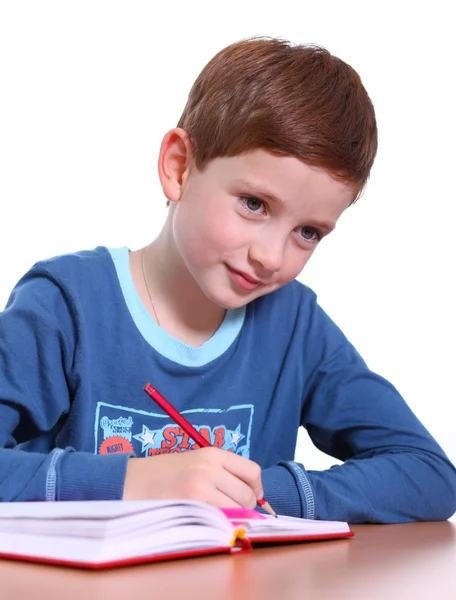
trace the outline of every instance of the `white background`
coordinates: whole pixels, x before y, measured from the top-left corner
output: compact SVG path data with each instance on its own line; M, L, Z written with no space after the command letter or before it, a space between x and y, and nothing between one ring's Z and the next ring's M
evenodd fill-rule
M201 1L181 2L69 0L29 2L0 0L0 304L2 308L18 278L38 259L99 245L139 247L155 238L167 213L156 174L157 151L164 132L176 125L190 87L202 67L222 47L241 38L257 34L285 37L295 43L310 42L321 44L357 69L376 107L380 136L379 154L368 187L360 201L343 215L336 232L323 242L300 278L317 291L322 305L360 351L371 368L391 380L452 459L456 462L455 389L456 303L454 225L451 216L455 211L455 51L450 1L378 2L232 0L225 4ZM314 449L303 431L296 456L309 468L326 468L335 461Z

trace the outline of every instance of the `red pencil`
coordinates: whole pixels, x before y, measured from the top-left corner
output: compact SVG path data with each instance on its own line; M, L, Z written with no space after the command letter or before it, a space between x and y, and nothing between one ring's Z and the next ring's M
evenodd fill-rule
M174 422L182 428L193 441L201 447L210 447L211 445L168 401L151 384L147 384L144 388L144 390L171 418ZM277 518L277 515L266 500L263 498L257 501L258 505L272 515Z

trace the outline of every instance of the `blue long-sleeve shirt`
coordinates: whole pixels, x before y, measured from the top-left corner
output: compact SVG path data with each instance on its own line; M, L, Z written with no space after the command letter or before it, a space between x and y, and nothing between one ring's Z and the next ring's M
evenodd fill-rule
M370 370L346 338L317 303L315 293L296 281L239 309L228 311L218 331L198 349L184 344L160 328L148 314L137 293L130 274L127 248L112 250L102 247L37 263L17 284L0 319L0 500L121 499L127 462L131 456L150 456L190 450L193 442L142 391L149 381L216 446L250 458L262 466L265 495L278 512L295 516L363 522L392 522L447 519L456 509L456 472L447 457L391 384ZM316 447L344 462L320 473L293 461L299 426L304 425Z

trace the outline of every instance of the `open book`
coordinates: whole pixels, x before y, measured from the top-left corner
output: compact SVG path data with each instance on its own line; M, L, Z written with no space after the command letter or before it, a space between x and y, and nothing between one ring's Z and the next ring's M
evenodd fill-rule
M96 569L220 552L231 552L250 549L252 544L348 537L353 535L346 523L333 521L315 521L282 516L274 518L249 509L219 509L203 503L183 500L161 501L105 501L0 503L0 557L28 561L49 563Z

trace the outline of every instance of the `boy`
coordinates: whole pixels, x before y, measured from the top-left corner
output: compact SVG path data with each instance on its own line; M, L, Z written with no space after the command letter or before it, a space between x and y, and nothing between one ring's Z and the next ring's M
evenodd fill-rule
M195 82L179 124L165 136L160 149L159 178L171 208L159 237L140 251L100 248L39 262L19 281L0 319L0 494L3 501L190 497L216 505L253 507L263 494L278 513L301 517L366 522L392 522L446 519L456 510L456 476L454 467L390 383L370 371L346 338L317 304L314 292L295 280L322 238L330 233L343 211L358 198L367 180L376 153L377 133L373 107L354 69L319 47L295 46L275 39L253 39L228 46L212 59ZM215 447L190 452L193 443L142 391L150 381ZM298 426L303 425L317 447L345 462L320 473L293 462Z

